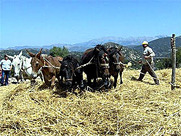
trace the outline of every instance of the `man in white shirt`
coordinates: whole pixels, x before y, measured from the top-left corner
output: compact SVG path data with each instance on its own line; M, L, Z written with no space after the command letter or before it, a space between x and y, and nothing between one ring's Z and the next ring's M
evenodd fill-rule
M5 84L6 85L8 85L8 79L10 74L11 68L12 70L12 65L10 60L9 60L7 55L4 55L4 59L0 61L0 65L2 70L1 85L4 85L4 79L6 75Z
M141 61L143 65L141 70L140 75L138 79L138 81L142 81L142 80L144 77L147 71L151 76L152 76L155 83L155 84L159 85L159 81L154 71L154 65L153 58L155 55L155 54L151 48L149 47L148 46L148 42L146 41L145 40L142 44L143 48L144 48L142 61Z

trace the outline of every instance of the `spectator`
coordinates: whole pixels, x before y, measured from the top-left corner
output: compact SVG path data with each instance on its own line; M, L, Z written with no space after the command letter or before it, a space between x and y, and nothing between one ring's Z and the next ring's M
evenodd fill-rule
M1 85L4 85L4 77L5 79L5 85L8 85L8 79L10 74L11 68L12 70L12 65L10 60L9 59L7 55L4 55L4 59L0 61L0 65L2 70ZM6 75L6 79L5 77Z

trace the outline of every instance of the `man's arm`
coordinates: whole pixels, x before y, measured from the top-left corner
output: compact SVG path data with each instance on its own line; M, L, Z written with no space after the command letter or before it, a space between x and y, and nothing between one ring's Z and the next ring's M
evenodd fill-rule
M149 48L148 51L150 55L149 56L145 56L145 59L150 59L155 56L155 54L151 48Z

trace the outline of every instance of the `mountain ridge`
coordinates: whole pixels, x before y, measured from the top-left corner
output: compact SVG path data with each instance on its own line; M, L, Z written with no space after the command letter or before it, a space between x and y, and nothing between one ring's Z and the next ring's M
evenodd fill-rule
M90 40L86 42L77 43L73 44L66 44L58 43L49 45L37 46L17 46L6 48L0 48L0 50L5 50L10 49L19 50L29 48L37 49L42 48L50 49L54 47L54 46L58 47L62 47L64 46L70 50L71 51L83 51L94 46L98 44L103 44L108 42L112 42L117 43L121 45L127 46L134 45L139 45L142 41L146 40L147 41L151 41L155 39L157 39L161 37L167 37L163 35L158 35L160 36L148 37L145 36L141 37L129 37L125 38L121 37L117 37L111 36L99 38Z

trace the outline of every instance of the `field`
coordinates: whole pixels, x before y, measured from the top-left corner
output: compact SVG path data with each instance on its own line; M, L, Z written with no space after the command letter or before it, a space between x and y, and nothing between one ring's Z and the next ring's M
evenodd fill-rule
M171 78L171 69L160 70L156 72L160 80L160 85L155 85L151 77L147 74L144 79L144 82L139 82L131 79L137 78L139 75L139 71L126 69L123 73L123 85L119 86L119 84L116 89L109 90L108 92L95 92L85 91L82 95L77 95L70 93L65 93L58 89L51 90L45 87L42 82L39 81L35 86L31 86L30 83L22 83L18 85L12 84L8 86L0 87L0 135L50 135L76 135L80 136L91 135L127 135L138 136L143 135L147 136L158 135L168 135L177 136L181 135L181 69L177 69L176 81L177 87L176 89L172 91L169 83Z

